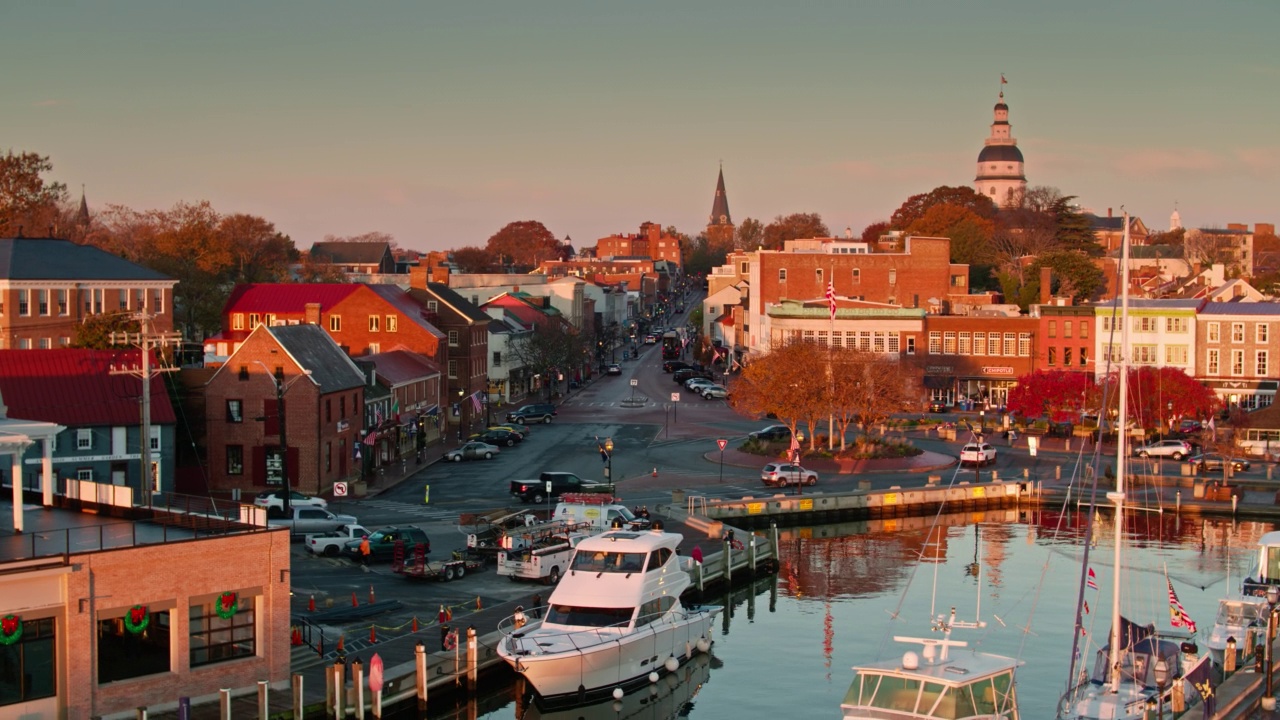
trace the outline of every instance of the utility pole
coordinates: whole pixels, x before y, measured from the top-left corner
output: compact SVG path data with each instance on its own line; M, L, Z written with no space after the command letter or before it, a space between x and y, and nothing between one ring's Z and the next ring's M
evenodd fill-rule
M141 384L140 411L140 461L141 467L140 492L146 499L146 506L151 506L157 478L152 476L151 445L151 379L158 374L177 371L177 366L151 367L150 354L153 348L175 345L180 341L180 335L175 332L151 334L149 327L151 316L146 313L137 313L133 317L141 322L141 333L113 332L110 337L112 344L127 344L139 347L141 351L141 366L129 367L112 367L110 373L114 375L129 375L140 378Z

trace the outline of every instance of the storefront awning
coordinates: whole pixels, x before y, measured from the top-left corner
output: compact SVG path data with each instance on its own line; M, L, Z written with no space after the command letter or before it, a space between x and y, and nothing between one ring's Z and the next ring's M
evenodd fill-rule
M954 384L954 376L925 376L923 379L924 385L926 389L936 389L941 390L950 389Z

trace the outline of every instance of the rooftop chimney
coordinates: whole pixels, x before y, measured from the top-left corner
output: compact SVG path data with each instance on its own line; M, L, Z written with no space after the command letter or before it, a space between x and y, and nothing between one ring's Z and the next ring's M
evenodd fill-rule
M1111 207L1108 207L1107 212L1107 217L1109 218L1113 217L1113 212Z

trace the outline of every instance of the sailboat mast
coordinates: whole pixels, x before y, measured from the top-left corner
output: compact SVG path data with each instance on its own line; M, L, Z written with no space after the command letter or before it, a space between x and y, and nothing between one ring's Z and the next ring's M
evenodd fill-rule
M1120 683L1119 663L1122 651L1121 644L1121 600L1120 589L1122 573L1122 549L1124 533L1124 518L1125 482L1127 459L1127 438L1129 346L1129 217L1126 210L1123 214L1123 236L1121 252L1120 294L1121 350L1118 390L1118 420L1116 454L1116 489L1107 495L1115 503L1111 647L1111 685L1113 692L1118 692Z

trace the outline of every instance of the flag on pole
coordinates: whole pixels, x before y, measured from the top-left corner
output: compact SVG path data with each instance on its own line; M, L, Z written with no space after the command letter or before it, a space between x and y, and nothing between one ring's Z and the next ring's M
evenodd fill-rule
M1007 81L1005 77L1002 72L1001 77L1001 85L1007 84Z
M837 307L836 302L836 298L834 289L833 280L830 280L826 292L826 296L829 306L829 315L831 320L835 319Z
M1090 609L1087 601L1084 601L1083 606L1083 611L1085 615L1090 614Z
M1168 591L1170 613L1172 626L1185 628L1190 632L1194 634L1196 631L1196 624L1186 611L1180 602L1170 581L1166 575L1166 580Z
M1093 569L1089 567L1087 574L1087 587L1095 590L1099 589L1098 585L1096 581L1096 575Z
M473 408L476 412L480 412L482 409L482 403L480 395L481 395L480 391L477 391L471 395L470 398Z

